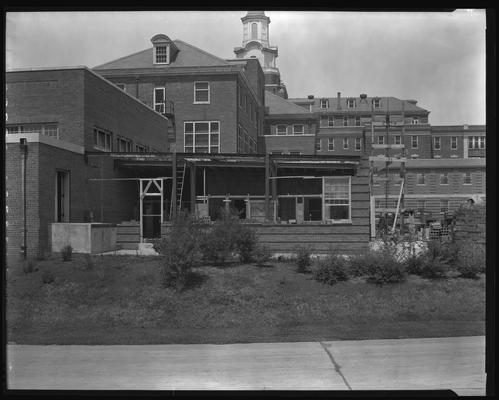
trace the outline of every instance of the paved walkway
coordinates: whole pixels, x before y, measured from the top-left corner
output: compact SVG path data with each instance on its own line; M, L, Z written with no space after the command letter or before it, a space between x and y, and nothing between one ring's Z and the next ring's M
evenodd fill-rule
M472 337L318 342L235 344L221 345L179 345L53 346L7 345L8 389L125 390L205 390L209 389L252 390L274 389L279 390L388 390L392 389L409 390L452 389L459 395L485 395L485 337Z

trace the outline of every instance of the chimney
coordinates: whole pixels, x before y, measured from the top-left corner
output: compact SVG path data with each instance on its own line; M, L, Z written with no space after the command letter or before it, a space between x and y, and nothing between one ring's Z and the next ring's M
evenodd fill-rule
M337 110L341 110L341 92L337 92Z

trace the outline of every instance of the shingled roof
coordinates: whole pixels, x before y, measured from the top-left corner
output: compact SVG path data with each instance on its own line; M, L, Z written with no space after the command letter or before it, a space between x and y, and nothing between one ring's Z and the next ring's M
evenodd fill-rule
M159 66L153 64L153 47L147 49L106 63L92 68L95 70L118 69L162 68L167 69L172 67L215 66L229 65L231 64L223 59L209 53L181 40L174 40L173 42L179 50L175 58L169 64Z
M292 115L298 115L313 116L313 113L303 107L297 105L279 96L273 94L265 90L265 106L269 107L269 115L281 115L285 114Z

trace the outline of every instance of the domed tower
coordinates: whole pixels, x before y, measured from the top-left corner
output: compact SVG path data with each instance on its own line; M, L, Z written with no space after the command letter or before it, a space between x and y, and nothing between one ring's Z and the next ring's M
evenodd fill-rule
M276 59L278 56L278 48L269 45L269 30L270 18L265 15L264 11L248 11L247 15L241 18L243 25L243 36L242 47L236 47L234 50L237 58L257 58L259 61L265 76L265 89L276 95L287 98L287 91L280 78L280 73L276 65Z

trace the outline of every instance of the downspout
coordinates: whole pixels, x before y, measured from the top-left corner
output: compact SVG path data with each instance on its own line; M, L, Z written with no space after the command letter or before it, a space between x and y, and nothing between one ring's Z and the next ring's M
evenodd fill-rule
M20 148L22 156L21 166L22 170L21 172L22 184L22 191L23 213L23 244L21 247L21 251L22 255L25 260L27 259L27 217L26 219L27 211L26 188L27 157L28 155L28 147L26 138L20 138Z

